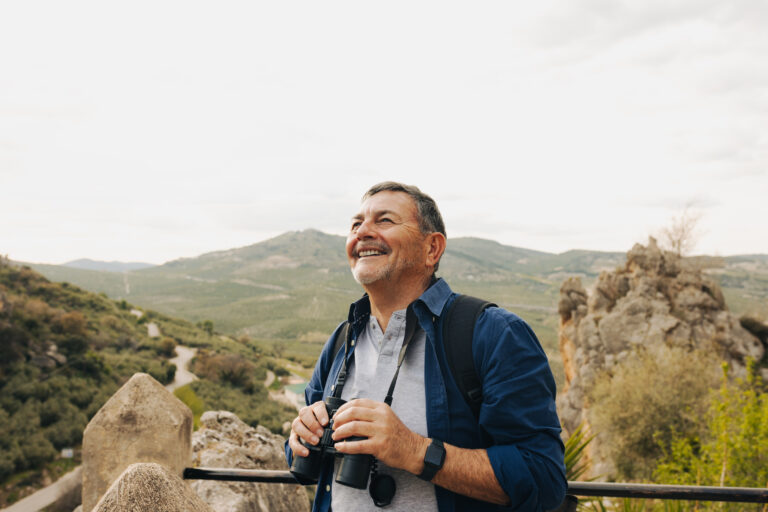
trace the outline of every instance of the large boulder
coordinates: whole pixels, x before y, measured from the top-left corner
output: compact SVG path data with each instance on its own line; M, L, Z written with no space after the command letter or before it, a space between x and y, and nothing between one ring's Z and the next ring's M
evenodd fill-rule
M287 470L284 453L284 438L272 433L263 426L251 427L240 420L235 414L225 411L207 411L200 417L200 429L192 436L193 466L204 467ZM229 482L206 480L193 480L190 485L215 511L248 512L282 512L310 510L308 496L301 485L285 484Z
M178 476L163 466L155 463L136 463L128 466L125 470L111 486L97 504L94 512L212 512L210 507Z
M626 359L639 347L650 349L663 345L691 350L713 350L730 365L735 375L745 375L747 358L761 359L766 349L758 338L742 326L738 319L728 311L719 285L694 264L676 254L660 249L652 237L647 246L637 244L628 252L626 266L611 272L602 272L590 293L585 290L579 278L570 278L562 284L558 309L560 316L560 347L564 365L566 384L558 399L558 411L567 431L573 432L581 422L590 425L589 394L598 376ZM592 444L588 455L591 459L594 474L611 475L616 466L596 439Z
M153 462L163 465L175 475L181 476L185 467L189 466L191 453L192 414L188 407L148 374L136 373L111 397L91 420L84 431L82 452L83 460L83 486L82 495L84 512L89 512L111 485L130 464L141 462Z

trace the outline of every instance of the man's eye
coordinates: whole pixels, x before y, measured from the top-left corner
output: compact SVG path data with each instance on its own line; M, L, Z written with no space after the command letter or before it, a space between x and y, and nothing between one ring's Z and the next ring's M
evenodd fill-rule
M357 221L352 223L351 228L352 232L353 231L360 227L361 222Z
M379 222L386 222L391 223L393 222L392 219L385 217L380 219L379 218Z

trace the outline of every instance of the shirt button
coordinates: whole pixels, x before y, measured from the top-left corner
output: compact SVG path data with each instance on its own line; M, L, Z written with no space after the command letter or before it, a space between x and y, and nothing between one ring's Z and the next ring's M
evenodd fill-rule
M331 491L331 487L330 485L326 485L326 489L325 487L326 492L330 492Z
M355 340L353 340L355 339L351 340L351 346L354 346L355 344Z

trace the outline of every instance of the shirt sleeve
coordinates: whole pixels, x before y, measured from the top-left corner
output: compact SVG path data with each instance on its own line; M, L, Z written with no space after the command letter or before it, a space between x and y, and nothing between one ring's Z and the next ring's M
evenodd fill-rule
M490 308L483 313L476 324L473 345L474 362L483 383L483 402L480 410L479 423L492 439L492 446L487 449L489 460L499 483L511 500L511 510L547 510L556 508L564 498L567 485L564 462L564 448L560 435L561 429L555 406L556 388L546 355L531 328L517 316L498 308Z

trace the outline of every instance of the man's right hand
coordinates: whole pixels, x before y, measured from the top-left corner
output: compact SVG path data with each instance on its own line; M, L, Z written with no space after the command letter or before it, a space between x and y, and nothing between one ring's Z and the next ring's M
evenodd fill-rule
M289 440L289 446L295 455L305 457L309 454L309 450L299 442L299 438L312 445L316 445L322 436L324 427L329 424L329 419L324 401L318 401L309 406L306 406L300 409L299 414L292 422Z

